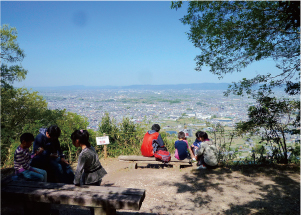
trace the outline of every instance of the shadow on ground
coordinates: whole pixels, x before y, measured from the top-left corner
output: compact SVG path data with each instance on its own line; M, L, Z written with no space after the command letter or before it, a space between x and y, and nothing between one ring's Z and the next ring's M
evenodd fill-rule
M288 173L300 173L300 166L290 165L274 165L270 166L250 165L248 166L241 166L225 167L209 170L192 170L191 174L185 174L180 182L173 183L167 182L162 186L176 186L178 194L185 193L191 193L191 202L194 202L195 206L194 208L206 208L209 204L214 205L214 198L217 195L229 195L224 189L225 186L230 187L231 191L239 190L241 186L248 185L258 188L243 195L250 195L254 193L260 195L260 197L243 204L236 204L230 203L228 209L216 214L225 214L229 215L236 214L292 214L300 215L300 181L294 180L288 176ZM263 182L257 179L257 177L263 177L272 183L263 184ZM233 179L233 175L238 175L239 183L231 183L231 179ZM169 206L163 206L166 210L170 210ZM207 191L214 190L214 194ZM231 174L236 171L239 174ZM198 194L200 193L204 194L201 196Z

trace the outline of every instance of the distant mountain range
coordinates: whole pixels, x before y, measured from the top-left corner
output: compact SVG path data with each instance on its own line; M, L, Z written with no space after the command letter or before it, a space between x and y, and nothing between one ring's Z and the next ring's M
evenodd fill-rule
M43 90L85 90L106 89L115 89L124 90L128 89L141 90L183 90L187 89L194 90L226 90L228 87L229 83L201 83L197 84L185 84L163 85L141 85L119 86L91 86L77 85L69 86L47 87L28 87L38 91Z

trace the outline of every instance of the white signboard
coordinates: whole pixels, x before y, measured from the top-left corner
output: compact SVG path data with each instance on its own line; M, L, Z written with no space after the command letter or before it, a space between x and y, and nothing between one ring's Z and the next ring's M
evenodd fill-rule
M97 145L102 145L109 144L109 136L104 136L102 137L96 137L96 141Z

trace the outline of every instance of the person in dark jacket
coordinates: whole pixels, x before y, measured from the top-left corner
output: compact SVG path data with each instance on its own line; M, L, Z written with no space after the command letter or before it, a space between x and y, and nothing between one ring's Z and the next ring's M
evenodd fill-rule
M164 142L160 134L159 135L160 127L158 124L153 124L151 130L147 131L145 135L144 134L143 142L141 148L141 152L143 156L150 157L154 156L154 153L160 148L165 148L164 146Z
M38 131L41 132L36 136L33 147L33 153L40 152L40 154L34 157L31 162L31 166L38 168L43 169L47 171L50 182L65 183L72 184L74 179L74 174L69 164L65 159L65 155L63 153L61 149L60 143L58 139L61 133L60 127L53 125L48 128L42 128Z

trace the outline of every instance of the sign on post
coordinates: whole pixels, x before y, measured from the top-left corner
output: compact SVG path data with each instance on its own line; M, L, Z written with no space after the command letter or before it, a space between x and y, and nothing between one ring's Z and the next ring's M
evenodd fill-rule
M97 145L104 145L109 144L109 136L104 136L102 137L96 137L96 141Z
M96 141L97 145L104 145L104 157L106 160L107 156L107 144L109 144L109 136L105 136L105 133L104 136L100 137L96 137Z

